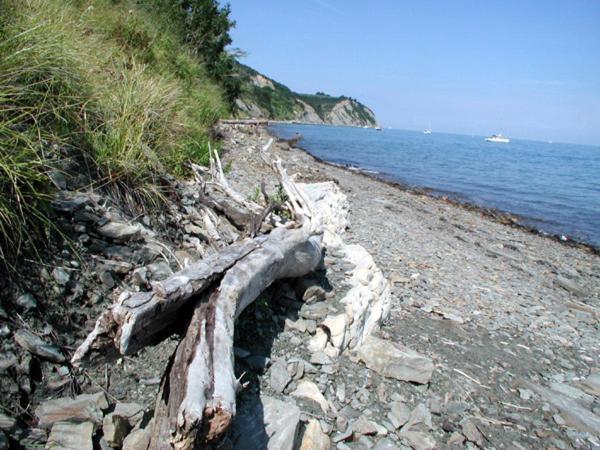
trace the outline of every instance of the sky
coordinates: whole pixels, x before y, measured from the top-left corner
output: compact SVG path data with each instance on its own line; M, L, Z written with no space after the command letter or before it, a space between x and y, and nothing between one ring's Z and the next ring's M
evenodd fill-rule
M236 26L232 32L233 46L247 53L242 62L298 92L311 93L322 91L332 95L346 95L357 99L373 109L380 123L386 127L421 130L430 127L433 131L481 135L501 133L509 137L600 145L600 0L380 0L376 1L354 0L229 0Z

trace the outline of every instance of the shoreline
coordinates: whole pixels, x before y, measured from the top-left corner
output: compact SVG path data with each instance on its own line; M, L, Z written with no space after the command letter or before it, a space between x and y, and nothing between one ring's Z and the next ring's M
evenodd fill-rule
M417 190L319 160L305 150L277 141L269 150L269 158L280 159L289 174L301 183L335 182L347 200L348 224L342 235L345 243L363 246L389 281L392 296L389 316L375 334L378 339L407 347L434 360L435 371L427 389L418 389L412 384L363 375L369 368L342 356L333 372L327 380L322 372L304 375L308 379L332 386L331 397L336 402L337 384L343 383L346 391L344 402L335 406L340 412L348 403L371 409L369 420L382 424L391 409L385 392L396 392L412 406L440 404L432 418L432 439L441 444L453 439L445 423L462 423L465 417L483 414L493 420L514 420L515 426L490 429L478 424L492 448L504 448L519 443L525 448L540 448L540 436L521 433L534 422L544 438L550 433L568 449L568 442L580 443L583 437L556 425L556 414L566 413L547 405L546 393L554 399L564 395L550 390L557 386L565 393L582 387L577 382L590 376L599 367L597 321L600 316L600 281L597 276L600 262L596 254L556 243L519 226L507 227L477 209L441 200L422 190ZM226 130L223 157L232 167L228 180L233 188L245 195L252 195L262 185L266 192L276 192L277 184L260 150L273 135L261 128L234 127ZM304 350L301 341L291 341L290 328L284 327L272 346L270 358L288 361ZM325 279L337 280L340 274L346 279L354 273L349 268L334 264L337 253L332 250L325 259ZM361 388L364 378L373 380L368 397ZM524 391L524 386L538 387L544 396ZM598 414L587 407L584 413L596 420ZM527 414L514 416L514 408L528 410ZM345 432L347 424L336 424L337 432ZM269 390L268 373L260 383ZM403 438L390 428L388 436ZM303 359L311 359L309 348ZM453 405L464 404L458 412ZM581 424L570 424L578 430Z
M588 243L568 237L564 240L561 235L546 233L534 227L520 222L526 217L491 207L487 207L459 200L432 188L421 186L412 186L400 181L389 179L361 168L327 161L315 155L307 149L297 144L290 147L302 151L319 163L347 171L387 185L403 191L418 195L426 196L465 210L478 213L494 222L527 232L554 241L571 248L577 248L600 257L600 246ZM278 136L267 126L262 125L268 135L272 136L276 142L288 142L287 140ZM439 192L439 196L433 193Z

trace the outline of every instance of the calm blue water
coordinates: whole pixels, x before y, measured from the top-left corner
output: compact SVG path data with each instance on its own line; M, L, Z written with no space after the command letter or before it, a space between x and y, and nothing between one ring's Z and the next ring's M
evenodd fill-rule
M270 127L278 136L289 138L297 132L305 136L299 145L324 160L377 172L383 177L399 181L412 186L426 187L475 205L497 208L521 216L523 222L547 233L562 235L600 247L600 147L512 139L508 144L484 142L484 137L436 133L426 135L421 132L398 130L382 130L326 126L277 124Z

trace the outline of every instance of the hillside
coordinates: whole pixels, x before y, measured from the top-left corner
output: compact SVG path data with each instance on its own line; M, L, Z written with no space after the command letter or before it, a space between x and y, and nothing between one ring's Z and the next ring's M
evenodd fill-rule
M320 92L313 95L296 93L284 85L267 77L247 66L239 63L239 70L242 80L241 93L236 102L240 115L246 117L296 121L307 123L322 124L361 126L377 126L377 121L372 110L355 99L345 96L334 97Z

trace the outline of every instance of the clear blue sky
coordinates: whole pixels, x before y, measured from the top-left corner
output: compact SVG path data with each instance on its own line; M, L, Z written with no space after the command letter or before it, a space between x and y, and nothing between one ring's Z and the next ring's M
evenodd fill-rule
M436 1L366 0L230 0L232 16L238 23L233 33L234 45L249 54L242 61L296 91L310 93L321 91L334 95L344 94L357 98L372 108L383 125L406 129L424 129L430 125L436 131L484 135L499 132L512 137L596 144L600 144L600 1L596 0L443 0Z

